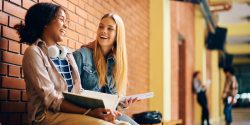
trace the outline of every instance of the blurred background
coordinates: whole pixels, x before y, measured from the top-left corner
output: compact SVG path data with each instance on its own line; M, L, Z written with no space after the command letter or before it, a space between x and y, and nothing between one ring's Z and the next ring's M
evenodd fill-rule
M166 123L181 120L183 125L200 125L201 110L196 100L196 96L192 92L192 75L194 71L200 71L202 76L202 83L208 86L207 94L208 100L208 106L210 114L210 120L213 125L224 125L223 105L221 96L225 80L225 76L222 68L226 66L232 66L236 71L236 75L239 86L239 91L237 95L237 102L233 109L233 124L238 125L246 125L250 124L249 118L250 114L250 24L250 0L0 0L0 105L0 122L2 125L27 124L27 98L21 63L27 45L19 43L19 38L16 32L13 28L15 24L23 22L27 9L31 6L38 2L51 2L62 5L68 10L70 17L70 23L67 36L61 44L65 45L74 50L79 49L81 45L89 43L95 39L96 32L100 19L105 13L114 12L121 16L124 21L126 29L126 39L128 52L129 76L129 84L127 94L129 95L153 91L156 97L148 100L143 100L134 105L124 112L130 115L141 112L155 110L160 111L163 115L163 119Z

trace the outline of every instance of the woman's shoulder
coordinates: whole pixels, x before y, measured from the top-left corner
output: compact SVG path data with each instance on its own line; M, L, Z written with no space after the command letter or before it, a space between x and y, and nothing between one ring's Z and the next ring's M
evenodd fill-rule
M74 57L78 59L81 58L82 61L88 63L86 62L92 63L93 57L93 53L92 49L85 47L83 47L79 49L74 52L73 53Z
M93 51L92 49L85 47L81 47L81 48L75 51L74 53L76 53L87 54L92 55Z
M26 55L29 55L39 53L39 47L35 45L29 45L31 46L27 47L24 53L24 57Z

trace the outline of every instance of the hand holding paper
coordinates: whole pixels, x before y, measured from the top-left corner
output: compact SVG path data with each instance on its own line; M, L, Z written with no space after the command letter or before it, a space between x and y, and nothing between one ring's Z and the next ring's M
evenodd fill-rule
M120 101L123 101L130 98L136 98L140 100L151 98L155 95L154 94L153 92L149 92L147 93L139 94L128 96L122 97Z
M122 106L123 108L127 108L132 104L138 101L145 99L151 98L155 95L154 94L153 92L149 92L147 93L139 94L128 96L122 97L120 100L120 104L119 102L120 106Z

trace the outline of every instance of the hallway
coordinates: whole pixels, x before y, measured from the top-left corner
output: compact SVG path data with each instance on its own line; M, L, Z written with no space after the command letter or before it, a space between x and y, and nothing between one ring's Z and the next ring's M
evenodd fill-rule
M233 121L232 125L250 125L250 108L236 108L232 110L233 120ZM224 119L219 123L215 123L214 125L225 125L224 120Z

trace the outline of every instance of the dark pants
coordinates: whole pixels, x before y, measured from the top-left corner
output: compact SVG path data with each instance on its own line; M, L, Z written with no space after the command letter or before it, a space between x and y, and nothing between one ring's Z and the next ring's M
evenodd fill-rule
M139 124L135 122L132 118L124 114L121 114L123 115L117 118L118 120L127 122L131 124L132 125L139 125Z
M206 95L204 91L200 91L202 92L199 92L197 96L198 102L200 105L202 109L202 119L201 117L202 121L201 120L202 124L203 125L204 125L204 122L207 121L207 125L210 125L209 120L209 113L207 105L207 99Z
M232 116L231 112L232 108L232 103L231 105L228 101L228 98L225 98L224 101L224 112L226 124L229 125L232 123Z

